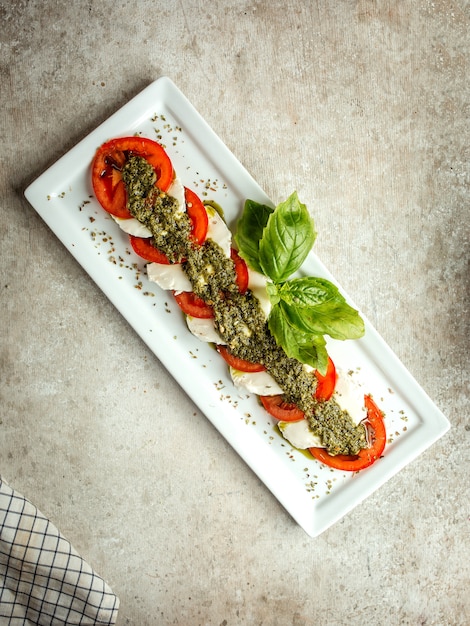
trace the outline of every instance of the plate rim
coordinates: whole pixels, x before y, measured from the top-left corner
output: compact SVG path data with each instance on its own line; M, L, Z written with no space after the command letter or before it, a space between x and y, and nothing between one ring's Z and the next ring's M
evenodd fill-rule
M57 171L70 168L72 179L75 171L72 164L87 155L87 168L94 153L89 153L90 147L95 141L95 150L106 139L120 134L108 134L108 130L124 122L130 111L138 111L148 98L165 102L169 111L176 111L175 117L185 115L188 122L185 132L191 132L197 146L202 141L193 130L203 129L205 139L209 138L215 155L226 162L235 177L242 177L249 191L246 196L267 203L273 203L261 187L169 77L162 76L151 83L97 126L27 186L24 192L26 199L122 315L207 418L307 534L313 538L321 534L347 514L431 446L450 429L450 422L423 389L363 313L367 335L357 341L369 352L379 351L387 356L387 375L406 381L414 390L413 405L420 404L426 408L426 414L419 425L397 443L406 453L398 463L397 458L385 455L380 461L381 476L378 480L372 472L362 472L355 475L353 487L348 487L356 497L338 511L332 499L324 499L319 506L313 506L306 511L304 498L292 499L292 485L288 496L281 486L285 477L280 473L284 465L275 463L270 469L269 475L255 450L251 450L254 439L244 440L223 422L214 420L212 413L202 406L199 398L184 383L175 367L155 351L154 338L139 327L135 311L124 307L105 277L96 271L96 259L78 246L72 246L59 235L55 216L46 202L45 194L54 180ZM345 292L313 251L309 256L306 265L313 264L338 286L351 304L355 306L353 301ZM130 124L137 128L141 122L143 113ZM266 446L264 453L270 456L275 450ZM425 440L421 435L423 427L426 435Z

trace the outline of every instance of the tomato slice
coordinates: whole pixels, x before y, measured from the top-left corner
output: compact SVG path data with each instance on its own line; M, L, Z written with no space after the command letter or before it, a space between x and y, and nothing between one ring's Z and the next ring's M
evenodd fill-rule
M282 394L275 396L261 396L261 401L265 409L274 417L279 420L286 421L298 421L304 418L305 414L294 404L284 402ZM315 399L325 401L331 398L335 388L336 382L336 370L332 359L328 356L328 363L326 375L322 376L316 369L315 374L318 380L315 395Z
M325 401L330 399L334 391L336 384L336 369L332 360L329 356L328 359L327 371L324 376L319 373L317 369L315 372L315 375L317 379L317 385L315 393L315 397L317 400L321 400Z
M196 244L202 244L206 237L208 226L208 220L207 213L203 204L192 190L185 188L185 197L188 216L192 223L192 228L191 235ZM151 238L147 238L137 237L130 235L130 242L134 251L141 257L150 262L154 262L164 264L171 264L166 255L151 244Z
M173 294L178 305L184 313L193 317L203 319L209 319L214 317L214 315L212 307L204 302L205 301L192 292L182 292L178 294Z
M184 313L193 317L207 319L214 317L213 308L192 292L184 292L177 295L174 294L177 303ZM235 264L236 280L239 289L243 294L248 286L248 270L245 262L233 248L231 251L231 257ZM206 216L204 205L202 205ZM259 370L249 370L252 371L261 371Z
M208 227L208 217L206 209L199 197L193 191L186 187L185 188L185 196L187 213L192 223L191 237L196 244L202 244L206 239Z
M246 262L241 258L236 250L232 248L231 251L231 258L235 265L236 279L237 285L241 295L247 292L249 279L248 268Z
M126 207L127 196L125 186L120 172L127 159L129 154L144 157L153 167L157 175L156 186L163 191L167 191L173 180L173 167L170 159L161 145L154 141L143 137L133 136L113 139L103 144L96 152L92 165L92 184L95 195L102 207L108 212L120 218L128 218L132 217Z
M260 399L266 411L276 419L283 421L299 421L304 419L304 412L294 404L290 403L286 403L283 399L284 395L275 395L271 396L260 396Z
M168 265L170 264L170 262L166 255L151 244L151 238L144 238L131 235L130 234L129 239L134 252L147 261Z
M366 468L373 464L382 454L386 443L386 431L382 413L370 396L365 396L365 404L367 411L367 416L366 425L370 427L370 432L371 446L362 450L356 455L340 455L332 456L323 448L310 448L309 451L316 459L330 467L344 471L358 471Z
M245 372L258 372L265 371L266 368L260 363L254 363L240 358L230 353L226 347L222 345L217 345L216 348L219 353L226 362L230 366L238 370Z

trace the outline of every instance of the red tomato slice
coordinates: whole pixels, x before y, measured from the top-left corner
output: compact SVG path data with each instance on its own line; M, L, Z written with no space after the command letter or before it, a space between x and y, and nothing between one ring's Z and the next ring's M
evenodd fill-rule
M298 421L304 418L305 414L294 404L284 402L282 394L275 396L261 396L261 401L265 409L274 417L279 420L286 421ZM336 370L333 361L328 356L328 365L326 374L323 377L318 371L314 371L318 381L315 393L315 399L325 401L331 398L334 391L336 383Z
M221 345L217 345L216 348L219 353L224 359L228 365L238 370L246 372L260 372L266 369L262 364L250 362L235 356L229 352L225 346Z
M207 304L193 292L184 292L177 294L173 294L178 305L184 313L193 317L203 319L209 319L214 317L213 310L211 306Z
M318 370L314 372L317 379L317 385L315 395L316 400L323 400L325 401L330 399L334 391L336 384L336 371L335 366L331 358L328 357L327 371L325 375L321 375Z
M272 396L260 396L260 399L266 411L276 419L283 421L299 421L304 419L304 412L294 404L284 402L283 395L276 395Z
M370 427L371 446L362 450L356 455L340 455L332 456L323 448L310 448L309 451L316 459L330 467L344 471L358 471L366 468L373 464L382 454L386 443L386 431L382 413L370 396L365 396L365 405L367 409L367 422Z
M207 319L214 317L213 310L211 306L207 304L200 298L191 292L183 292L175 296L176 302L184 313L193 317ZM247 267L243 259L241 259L235 250L231 250L231 255L235 265L236 277L236 282L242 294L246 291L248 284L248 272ZM204 205L202 205L206 216Z
M236 280L240 293L243 294L247 292L249 279L248 268L246 262L241 258L236 250L232 248L231 251L231 258L234 263L235 267L236 276Z
M192 227L191 236L195 243L202 244L206 239L208 227L208 219L207 212L204 205L197 195L193 191L186 187L185 188L185 196L187 213L192 222Z
M208 222L207 213L203 204L192 190L185 188L185 198L187 206L187 212L192 224L192 230L191 235L195 242L199 244L203 243L207 234ZM137 254L149 262L154 262L164 264L170 264L170 262L165 254L154 247L151 243L149 238L136 237L131 235L130 240L132 247Z
M134 136L113 139L103 144L96 152L92 165L92 183L95 195L103 208L108 212L120 218L128 218L133 217L126 208L127 193L120 172L130 153L144 158L154 167L157 177L156 185L163 191L167 191L173 180L173 167L170 159L161 145L147 138Z
M148 261L168 265L171 263L165 254L153 246L150 242L150 238L143 238L130 235L129 237L132 248L139 256Z

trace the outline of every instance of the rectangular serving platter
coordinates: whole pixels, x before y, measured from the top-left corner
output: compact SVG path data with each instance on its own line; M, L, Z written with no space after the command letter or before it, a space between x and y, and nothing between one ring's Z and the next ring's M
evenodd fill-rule
M104 141L114 137L139 134L158 141L165 147L183 184L191 188L204 200L213 200L223 207L225 219L233 232L246 198L272 205L265 193L170 79L164 76L151 84L94 130L41 175L24 191L27 200L201 410L309 536L316 537L340 519L430 446L450 428L448 421L365 317L366 333L362 339L350 342L328 341L328 350L336 365L353 374L384 412L389 441L382 458L368 469L353 474L330 469L291 447L283 438L254 395L242 393L233 386L225 363L211 346L201 342L189 333L182 314L169 294L147 280L144 261L132 252L127 237L97 203L91 187L90 164L96 150ZM301 275L323 276L335 283L353 306L353 302L312 251L301 269Z

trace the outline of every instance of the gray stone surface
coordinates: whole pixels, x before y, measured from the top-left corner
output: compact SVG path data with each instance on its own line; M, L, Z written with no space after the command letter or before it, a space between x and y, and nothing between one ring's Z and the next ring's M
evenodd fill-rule
M463 625L469 623L469 346L468 253L469 209L469 5L462 0L341 1L221 1L58 2L53 0L1 1L0 167L1 344L0 473L47 514L121 597L119 625L336 625L345 624ZM319 234L315 250L453 425L448 434L342 520L315 540L309 539L198 410L22 197L26 185L144 86L162 75L170 76L275 202L296 189L314 213Z

